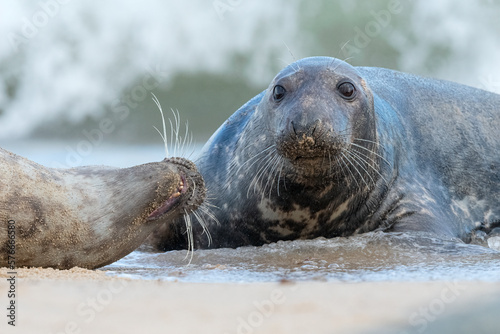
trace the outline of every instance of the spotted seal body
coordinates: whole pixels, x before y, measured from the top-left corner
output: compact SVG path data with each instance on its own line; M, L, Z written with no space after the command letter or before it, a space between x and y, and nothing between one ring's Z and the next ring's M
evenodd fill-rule
M423 78L382 68L353 67L337 59L324 57L314 57L300 60L283 69L273 80L267 89L249 101L225 122L206 144L198 164L212 198L218 223L213 222L210 226L214 247L231 247L305 238L345 236L375 230L428 232L441 237L467 239L469 233L481 223L491 223L500 220L500 142L496 134L500 128L500 95L450 82ZM185 247L179 231L172 229L157 246L163 249ZM198 232L198 247L208 247L206 239Z
M121 169L101 166L94 166L66 169L47 168L0 148L0 266L10 266L13 258L16 266L66 268L77 266L85 268L97 268L113 262L133 251L143 242L154 229L163 224L169 223L194 209L204 200L205 192L203 180L193 163L184 159L176 158Z

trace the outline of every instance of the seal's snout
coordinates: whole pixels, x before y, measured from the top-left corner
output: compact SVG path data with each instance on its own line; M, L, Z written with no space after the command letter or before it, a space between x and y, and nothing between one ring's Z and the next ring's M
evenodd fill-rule
M163 190L165 193L166 199L148 216L148 220L154 220L179 210L183 212L188 213L196 209L205 200L206 194L205 184L203 178L199 173L194 163L183 158L167 158L163 162L171 164L175 166L175 172L179 181L177 187L168 187Z
M293 133L292 139L298 150L305 152L313 153L313 151L317 149L316 144L321 142L318 136L320 133L320 131L316 131L321 124L321 120L317 120L311 124L303 125L297 124L298 122L291 121L290 123Z
M290 160L295 161L302 159L308 159L323 158L331 145L331 138L329 138L332 131L325 127L324 123L321 119L317 119L310 122L303 122L295 120L291 120L281 135L278 142L278 151Z
M293 120L289 122L289 132L293 132L295 135L299 137L304 136L313 138L313 137L316 132L316 130L322 126L322 121L319 119L317 119L313 122L304 124L304 122L296 121Z

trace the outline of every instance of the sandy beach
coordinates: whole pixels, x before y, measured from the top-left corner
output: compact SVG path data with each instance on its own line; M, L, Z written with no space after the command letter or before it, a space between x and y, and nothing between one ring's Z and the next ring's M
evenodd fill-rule
M229 283L193 283L135 280L111 277L100 271L93 271L76 268L64 271L49 269L18 269L16 277L16 327L8 325L8 292L9 288L7 268L0 268L0 299L2 312L1 333L243 333L462 333L471 332L494 333L498 328L496 318L500 309L500 283L468 281L456 282L372 282L358 283L324 282Z

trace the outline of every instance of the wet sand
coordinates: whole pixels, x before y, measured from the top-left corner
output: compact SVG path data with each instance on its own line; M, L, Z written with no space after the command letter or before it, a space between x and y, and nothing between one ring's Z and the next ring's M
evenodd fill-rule
M111 277L100 271L93 271L76 268L64 271L49 269L17 269L16 328L7 325L8 285L7 268L0 268L1 333L250 333L451 333L474 332L495 333L498 329L497 319L500 309L500 282L463 281L459 282L369 282L358 283L320 282L232 283L195 283L135 280Z

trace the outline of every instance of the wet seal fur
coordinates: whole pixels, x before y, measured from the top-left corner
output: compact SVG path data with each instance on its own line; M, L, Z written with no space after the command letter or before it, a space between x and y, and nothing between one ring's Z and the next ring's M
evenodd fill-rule
M313 57L300 60L283 69L272 81L268 88L245 104L222 125L206 144L197 164L217 208L214 212L219 223L212 222L209 227L213 240L211 247L235 247L245 245L258 245L283 240L345 236L376 230L427 232L443 238L458 238L467 241L471 232L483 224L491 226L500 220L500 142L497 135L500 124L500 95L448 81L429 79L382 68L354 67L340 60L326 57ZM172 225L157 247L164 250L186 247L178 225ZM207 239L197 232L197 247L208 247Z
M205 189L203 179L192 162L181 158L172 158L127 168L114 168L102 166L92 166L67 169L54 169L45 167L0 148L0 266L7 266L11 243L8 233L8 225L13 225L15 233L15 263L17 267L48 267L67 269L76 266L86 268L97 268L111 263L127 255L139 246L154 229L196 209L205 199Z

